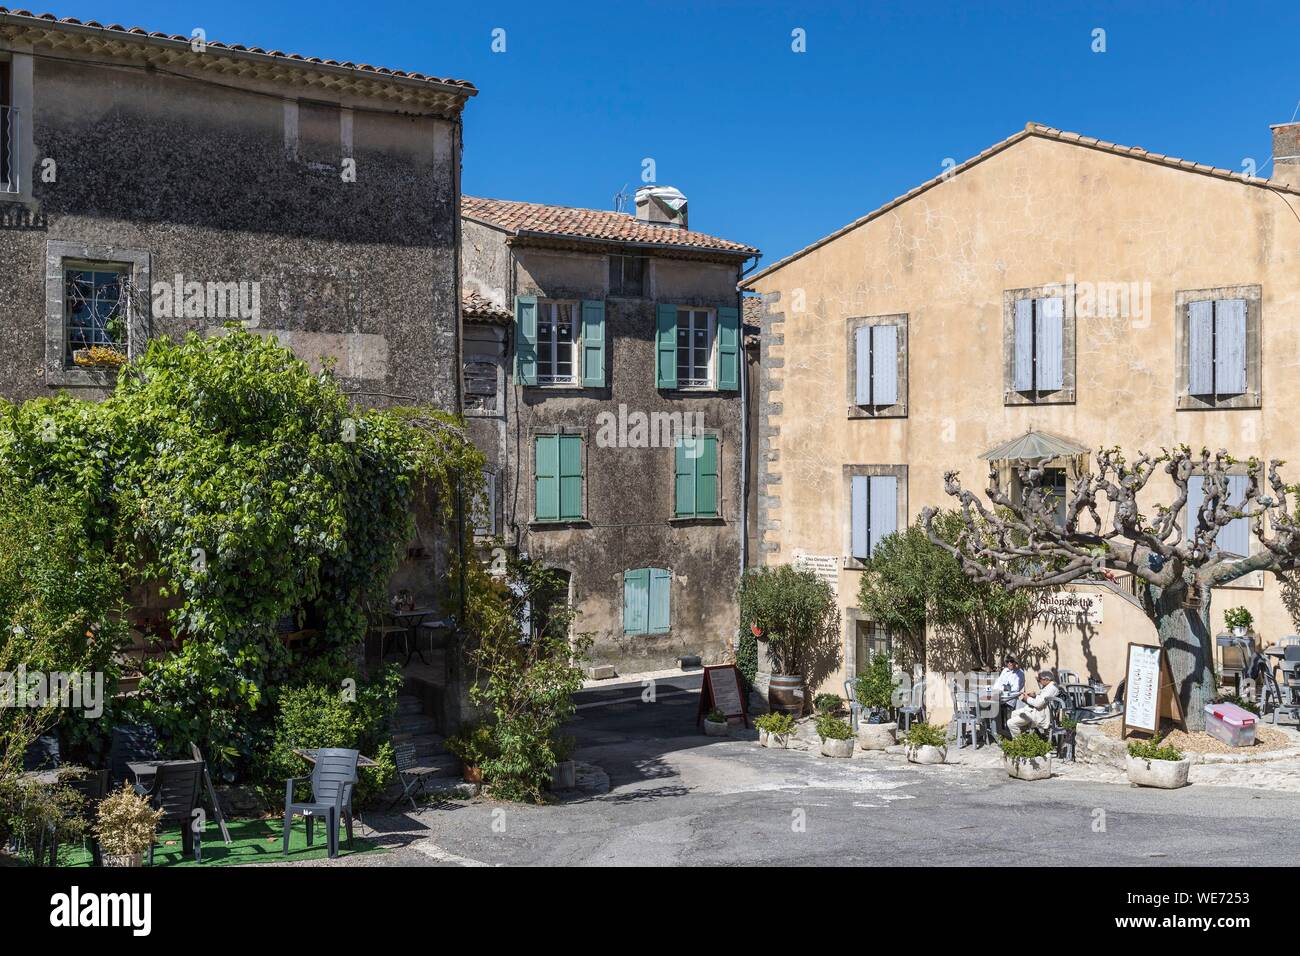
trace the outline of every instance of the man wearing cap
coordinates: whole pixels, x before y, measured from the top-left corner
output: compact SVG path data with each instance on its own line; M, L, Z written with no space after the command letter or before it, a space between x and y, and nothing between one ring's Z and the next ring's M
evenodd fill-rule
M1045 733L1050 727L1049 701L1059 695L1059 689L1051 671L1043 670L1038 673L1039 692L1035 695L1023 692L1020 696L1021 704L1007 721L1008 729L1013 739L1031 728Z

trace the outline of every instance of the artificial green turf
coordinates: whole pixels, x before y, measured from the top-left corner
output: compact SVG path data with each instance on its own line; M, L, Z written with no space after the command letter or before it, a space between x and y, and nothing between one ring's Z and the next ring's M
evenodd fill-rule
M264 862L320 859L328 856L324 825L318 823L315 828L315 841L311 849L307 847L305 825L300 818L295 818L292 829L288 856L282 855L282 820L244 820L226 821L233 842L228 846L222 841L219 828L211 822L205 827L202 845L202 864L196 864L192 855L184 856L180 829L160 831L154 851L154 866L218 866L255 864ZM371 852L382 852L383 848L371 840L355 836L350 850L343 830L340 839L339 857ZM60 866L88 867L92 864L89 849L79 845L60 851Z

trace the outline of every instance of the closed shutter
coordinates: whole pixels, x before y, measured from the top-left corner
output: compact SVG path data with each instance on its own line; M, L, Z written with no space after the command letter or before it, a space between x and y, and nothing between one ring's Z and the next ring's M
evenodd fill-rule
M676 389L677 385L677 312L676 306L660 304L656 310L656 388Z
M1243 299L1218 300L1215 304L1215 347L1214 351L1215 373L1215 394L1220 395L1240 395L1247 391L1246 356L1247 302Z
M724 391L734 391L739 389L740 361L740 343L739 310L734 307L723 307L718 309L717 315L718 389Z
M675 516L680 517L692 516L695 512L695 458L691 456L692 447L680 438L675 449Z
M1064 317L1062 296L1037 299L1036 332L1036 379L1035 388L1039 391L1053 391L1063 388L1063 343L1063 329Z
M482 499L475 502L475 507L473 512L474 524L474 534L482 536L490 536L496 533L495 515L496 511L496 474L486 470L483 474L484 482L484 494Z
M515 342L515 382L524 385L537 385L537 298L533 296L520 296L516 298L514 338Z
M871 402L871 328L863 326L855 330L855 404L859 406L868 406Z
M1014 336L1014 357L1013 388L1019 392L1032 391L1034 387L1033 368L1034 351L1033 346L1033 299L1022 298L1015 301Z
M624 634L645 634L649 628L649 569L638 569L624 572Z
M582 383L583 387L603 387L605 383L605 303L601 300L583 300L582 305Z
M897 478L893 476L874 476L870 478L869 495L869 551L873 556L880 541L897 530Z
M535 443L535 454L536 518L540 521L555 521L560 519L560 470L559 435L536 436Z
M1188 394L1201 396L1212 395L1214 390L1214 302L1207 300L1188 303Z
M696 436L698 455L694 460L695 470L695 515L710 517L718 514L719 461L718 456L718 438L712 435Z
M1249 555L1250 545L1250 522L1248 518L1242 517L1233 520L1219 531L1216 543L1221 552L1244 557ZM1229 509L1240 509L1244 503L1249 478L1244 475L1228 475L1227 481Z
M1187 541L1194 541L1199 525L1199 512L1204 500L1204 477L1193 475L1188 478L1186 516L1184 521Z
M873 406L882 407L893 405L898 401L897 358L897 325L880 325L872 328L872 354L871 358L872 380L872 393L871 402Z
M670 631L670 603L671 573L666 569L650 568L649 574L648 617L648 633L664 633Z
M583 503L582 440L580 435L562 435L557 437L559 442L559 517L563 520L577 520L583 517Z
M868 513L869 491L869 478L865 476L853 476L851 482L851 551L854 558L863 561L867 560L869 555L869 517Z

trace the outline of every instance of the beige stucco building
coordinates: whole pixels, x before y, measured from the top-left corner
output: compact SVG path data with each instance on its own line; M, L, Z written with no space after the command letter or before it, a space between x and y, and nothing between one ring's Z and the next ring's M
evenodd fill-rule
M980 455L1033 430L1061 437L1078 450L1050 463L1064 493L1102 445L1155 452L1178 443L1228 449L1234 456L1291 459L1290 476L1300 481L1300 384L1295 375L1300 341L1300 124L1274 127L1275 179L1265 180L1031 124L1025 130L746 280L743 288L763 295L762 371L758 398L758 556L768 565L815 557L836 581L842 614L842 671L823 682L828 690L863 666L873 630L855 609L862 558L881 535L914 521L925 505L953 506L942 485L945 470L959 469L966 488L983 491L990 466ZM1156 643L1156 634L1141 610L1112 588L1078 585L1098 598L1091 622L1042 630L1051 651L1042 662L1115 684L1122 678L1126 642ZM1223 609L1240 603L1250 609L1266 642L1298 629L1283 606L1279 583L1255 573L1215 592L1211 624L1221 630ZM1150 506L1172 499L1171 485L1152 480ZM1008 481L1014 470L1005 462L994 465Z

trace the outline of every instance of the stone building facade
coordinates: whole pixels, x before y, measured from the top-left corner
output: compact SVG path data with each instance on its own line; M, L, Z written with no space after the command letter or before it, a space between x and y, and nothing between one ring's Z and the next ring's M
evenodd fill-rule
M1004 481L1014 481L1015 465L996 450L1044 434L1061 443L1050 477L1064 496L1100 446L1159 453L1160 447L1225 448L1236 456L1300 460L1296 381L1290 370L1300 344L1300 125L1274 128L1275 177L1269 181L1031 124L1007 140L745 280L743 288L763 295L762 368L758 400L758 546L765 564L820 558L838 587L843 642L841 667L824 682L833 691L890 641L855 607L863 559L881 535L908 525L926 505L952 507L943 487L944 471L958 469L967 489L983 489L991 464ZM1083 620L1037 628L1046 663L1115 685L1124 677L1125 645L1158 639L1143 613L1114 588L1080 584L1091 609ZM1211 625L1221 631L1223 610L1236 604L1250 609L1266 642L1297 630L1277 581L1255 573L1214 591ZM1172 500L1171 489L1152 481L1150 503ZM1247 533L1233 547L1260 547Z
M479 517L480 534L565 574L578 616L574 629L594 636L593 663L628 673L675 667L680 656L699 656L708 664L726 659L735 640L737 621L735 590L745 550L746 471L744 326L737 283L756 249L686 229L685 210L671 195L640 198L637 215L464 197L462 230L466 416L491 470L491 513Z

